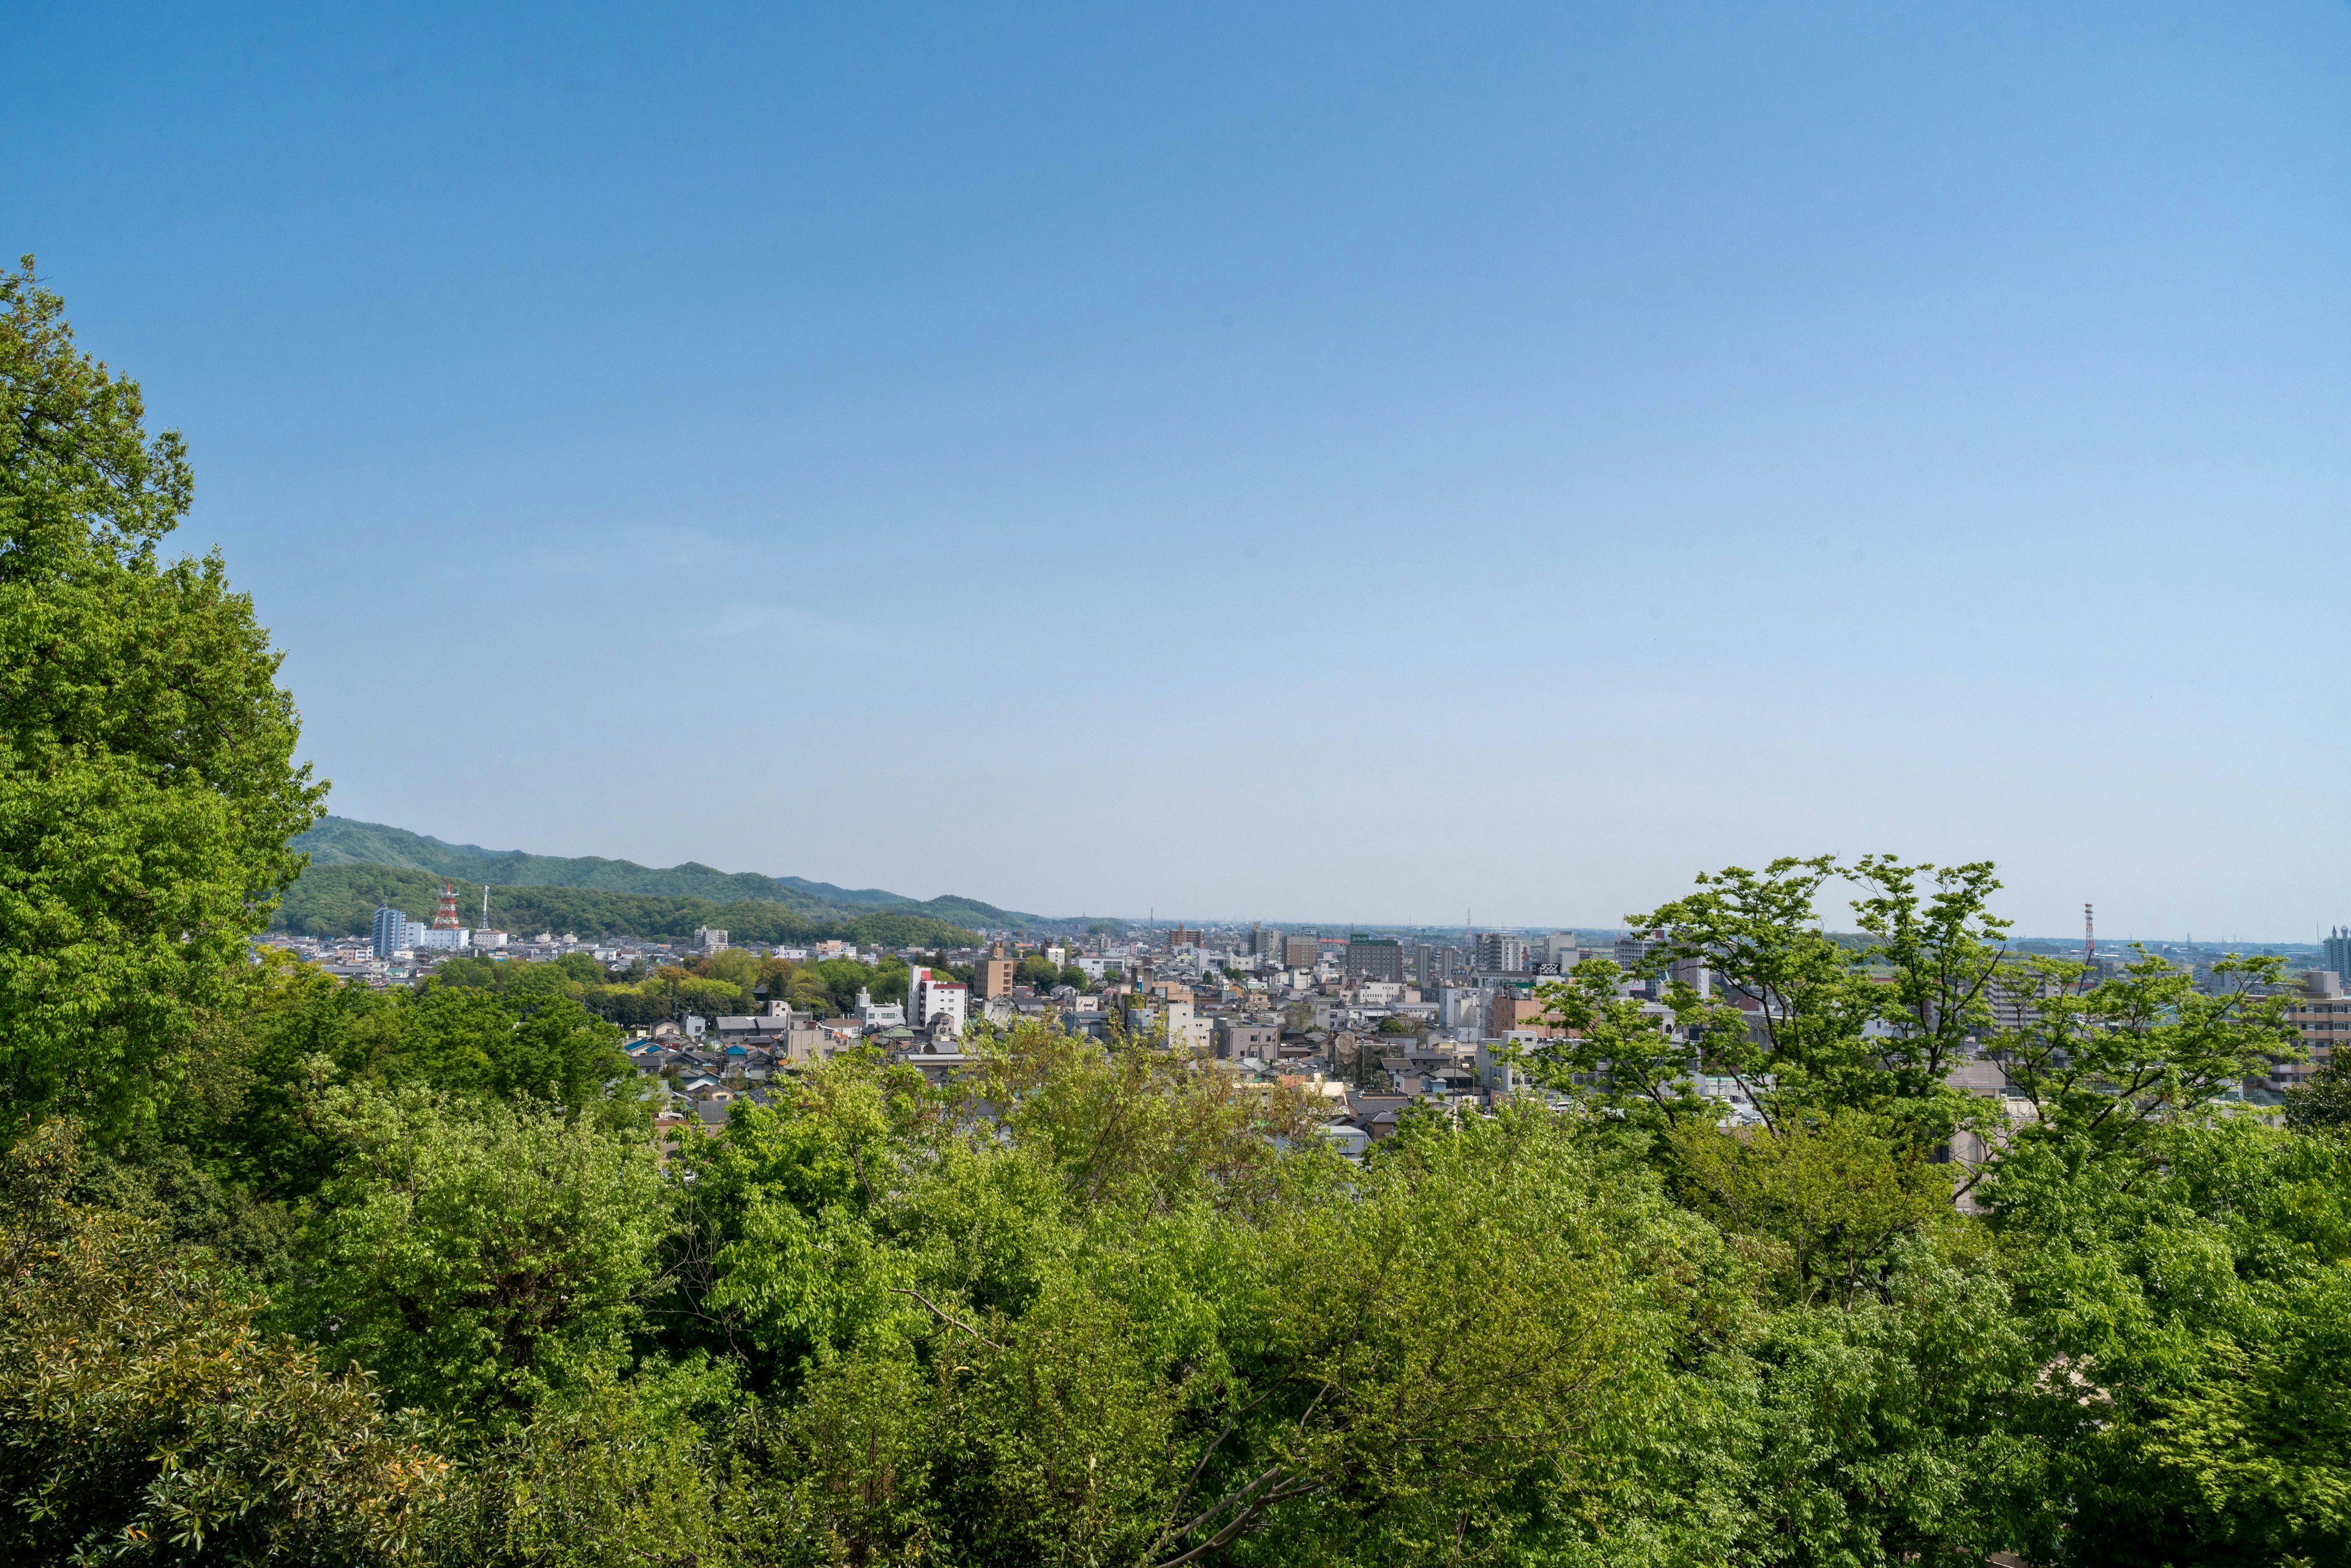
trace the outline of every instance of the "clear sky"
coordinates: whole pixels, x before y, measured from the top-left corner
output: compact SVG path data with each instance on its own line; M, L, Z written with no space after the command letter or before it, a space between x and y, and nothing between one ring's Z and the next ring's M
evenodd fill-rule
M1998 860L2028 930L2067 932L2095 898L2104 935L2296 937L2350 915L2351 8L2340 4L1304 5L38 6L0 0L0 242L36 253L89 349L144 381L154 418L187 433L201 489L186 544L219 544L277 639L336 811L496 847L715 864L1064 912L1599 925L1682 890L1695 869L1819 850Z

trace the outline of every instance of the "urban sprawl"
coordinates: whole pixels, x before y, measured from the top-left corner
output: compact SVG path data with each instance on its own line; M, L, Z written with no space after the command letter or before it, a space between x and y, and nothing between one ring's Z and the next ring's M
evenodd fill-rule
M730 943L726 930L703 927L686 943L509 933L460 925L456 888L445 885L431 922L382 907L368 937L311 938L276 934L266 940L338 976L379 987L418 983L452 959L545 964L584 956L615 982L695 974L728 951L760 960L763 973L844 960L873 967L876 982L846 1006L766 996L771 986L749 984L750 1011L700 1013L682 1005L659 1021L633 1026L627 1045L669 1138L688 1124L716 1131L738 1101L763 1104L795 1068L866 1048L943 1082L972 1066L971 1031L1046 1022L1071 1034L1149 1040L1231 1077L1245 1092L1287 1088L1321 1111L1326 1136L1351 1156L1392 1132L1406 1105L1489 1108L1499 1098L1538 1092L1522 1067L1524 1052L1566 1032L1549 1010L1547 987L1593 958L1617 966L1616 990L1676 1034L1665 988L1677 980L1708 995L1713 979L1701 964L1652 964L1650 937L1583 932L1466 932L1448 941L1243 925L1128 925L1058 938L983 931L979 946L884 950L838 939L800 946ZM2335 1036L2351 1030L2351 930L2337 929L2302 953L2318 961L2299 974L2292 1012L2306 1057L2245 1079L2235 1093L2253 1107L2271 1107L2327 1061ZM1733 1127L1759 1120L1750 1084L1692 1058L1693 1080ZM1995 1061L1976 1056L1950 1069L1952 1085L2002 1104L2011 1118L2032 1114ZM2226 947L2163 943L2149 948L2204 978ZM2093 977L2120 961L2087 942L2082 953ZM2031 1000L2011 997L1995 1004L2003 1024ZM1721 998L1753 1013L1758 1000L1734 992Z

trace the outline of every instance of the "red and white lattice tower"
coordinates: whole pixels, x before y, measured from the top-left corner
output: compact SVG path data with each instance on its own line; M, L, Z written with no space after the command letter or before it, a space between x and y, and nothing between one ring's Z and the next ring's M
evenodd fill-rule
M2095 964L2096 960L2094 919L2094 908L2091 903L2085 902L2085 937L2084 964Z
M433 929L461 929L460 919L457 909L457 896L454 884L445 883L440 893L435 915L432 922Z

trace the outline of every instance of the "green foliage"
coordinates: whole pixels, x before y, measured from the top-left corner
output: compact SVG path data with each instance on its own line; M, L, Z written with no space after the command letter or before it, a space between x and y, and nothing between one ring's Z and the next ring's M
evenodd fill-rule
M442 878L477 885L596 889L609 892L701 899L721 904L775 904L816 919L839 920L874 911L904 913L956 925L1039 925L1050 923L955 895L923 902L877 889L852 890L799 878L723 873L692 862L670 868L648 868L627 862L591 857L564 858L457 845L395 828L329 816L298 836L292 846L319 868L358 864L424 873L435 886Z
M193 478L177 434L146 435L140 389L77 350L57 298L37 284L28 256L18 272L0 276L0 1095L18 1110L74 1109L110 1133L152 1110L175 1051L204 1017L230 1005L246 944L301 865L286 841L314 819L324 789L291 762L298 726L290 697L274 683L278 662L246 597L231 591L220 559L163 560L158 549L189 507Z
M2285 1094L2284 1118L2288 1125L2303 1131L2341 1131L2351 1126L2351 1056L2337 1049L2311 1074L2307 1082L2289 1089Z
M2143 951L2118 973L2088 986L2081 965L2036 956L2009 968L1999 984L2025 1007L2022 1023L1990 1037L1986 1052L2000 1062L2011 1091L2031 1103L2035 1113L2022 1136L2084 1141L2101 1152L2145 1146L2157 1124L2196 1113L2276 1061L2301 1059L2297 1032L2286 1016L2293 998L2278 990L2284 960L2273 955L2226 958L2212 966L2219 990L2199 991L2191 974Z
M1988 862L1942 867L1868 854L1846 864L1826 856L1774 860L1760 874L1737 866L1698 877L1698 891L1630 919L1635 928L1662 935L1648 961L1653 971L1676 959L1704 963L1726 1000L1742 1003L1700 1018L1700 1048L1709 1068L1736 1077L1768 1123L1821 1109L1851 1109L1897 1119L1917 1148L1932 1148L1977 1120L1975 1107L1943 1081L1991 1019L1991 987L2001 969L2006 922L1988 914L1985 903L1999 884ZM1863 889L1853 908L1866 941L1847 944L1826 934L1817 907L1822 887L1836 877Z
M549 1391L585 1386L621 1365L665 1220L664 1194L646 1143L560 1113L412 1089L392 1093L353 1089L329 1093L321 1110L350 1152L317 1197L300 1239L308 1283L293 1297L288 1312L337 1364L368 1366L393 1399L454 1420L496 1424L517 1419Z
M2058 1552L2087 1563L2343 1561L2351 1545L2351 1155L2338 1140L2294 1134L2238 1116L2154 1125L2142 1147L2107 1147L2089 1134L2025 1143L1984 1185L2015 1275L2022 1315L2044 1370L2024 1422L2048 1435L2043 1495L2069 1503L2072 1516L2048 1533Z
M978 942L974 931L928 915L909 912L806 911L769 900L719 902L705 897L564 886L495 885L491 918L509 929L682 942L704 925L726 929L733 940L788 946L836 938L881 946L967 946ZM365 934L380 904L413 911L431 909L442 878L418 870L367 863L313 865L286 891L273 924L294 934L317 936Z
M1787 1297L1808 1304L1828 1297L1849 1308L1865 1296L1882 1294L1886 1260L1899 1242L1920 1232L1950 1211L1952 1167L1921 1163L1904 1155L1858 1113L1848 1112L1741 1136L1687 1121L1677 1126L1670 1139L1678 1174L1695 1206L1728 1232L1762 1241L1768 1275L1784 1282Z
M447 1481L444 1461L398 1435L385 1419L366 1377L329 1376L309 1346L257 1332L255 1302L225 1290L200 1259L163 1244L152 1228L68 1202L74 1151L68 1129L52 1122L7 1152L0 1200L0 1264L9 1283L0 1304L0 1556L20 1563L308 1562L355 1564L403 1562Z

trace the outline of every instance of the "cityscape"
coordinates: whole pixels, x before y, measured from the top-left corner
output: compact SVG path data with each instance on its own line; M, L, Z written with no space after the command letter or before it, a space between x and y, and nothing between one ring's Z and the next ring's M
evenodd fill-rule
M1698 960L1651 961L1668 948L1662 934L1617 931L1332 931L1251 923L1065 922L1073 931L978 930L964 946L890 947L836 938L802 946L731 941L726 929L703 926L683 941L465 927L457 884L444 882L429 921L381 905L364 937L270 936L266 942L353 984L426 986L449 961L564 967L563 986L630 1031L626 1046L665 1134L725 1127L737 1101L758 1106L784 1092L797 1069L864 1049L943 1084L983 1062L965 1043L1025 1024L1110 1043L1138 1040L1182 1055L1249 1093L1296 1090L1317 1110L1319 1130L1350 1158L1393 1132L1407 1106L1485 1113L1513 1095L1535 1092L1522 1061L1566 1031L1552 1013L1551 994L1582 965L1606 961L1615 994L1654 1017L1661 1034L1688 1049L1691 1080L1732 1129L1762 1120L1741 1080L1713 1070L1665 998L1677 980L1708 997L1713 978ZM2337 1037L2351 1032L2351 931L2339 926L2315 945L2227 946L2149 941L2098 949L2092 905L2078 946L2046 938L2016 941L2016 954L2075 958L2085 985L2151 956L2179 968L2209 991L2229 983L2213 967L2246 952L2283 958L2302 1056L2278 1058L2234 1085L2231 1097L2273 1119L2289 1092L2325 1065ZM1993 1059L1955 1061L1947 1081L1999 1105L2009 1122L2032 1115ZM794 977L847 965L863 982L843 1005ZM1995 1022L2013 1026L2032 1009L2022 998L1995 1008ZM1761 997L1732 991L1731 1004L1760 1016ZM489 911L494 888L481 885L478 909Z
M0 275L0 1565L86 1568L2351 1568L2351 853L2338 578L2351 486L2351 6L1602 5L422 5L10 7Z

